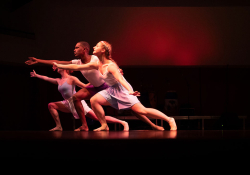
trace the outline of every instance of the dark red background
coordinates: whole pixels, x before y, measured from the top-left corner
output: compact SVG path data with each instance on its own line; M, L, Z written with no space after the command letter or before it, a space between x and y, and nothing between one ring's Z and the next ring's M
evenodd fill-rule
M86 4L82 1L42 1L34 0L13 11L1 11L1 24L0 45L2 49L0 53L1 60L5 62L15 62L22 63L26 60L28 56L34 56L38 58L68 60L74 59L73 51L75 43L81 40L89 42L92 48L99 40L105 40L110 42L113 46L113 58L117 61L119 65L250 65L250 58L249 48L250 34L249 36L250 26L249 22L250 16L250 6L191 6L174 6L154 7L123 6L113 7L111 2L108 7L98 1L96 4ZM9 52L9 48L15 48L15 52Z

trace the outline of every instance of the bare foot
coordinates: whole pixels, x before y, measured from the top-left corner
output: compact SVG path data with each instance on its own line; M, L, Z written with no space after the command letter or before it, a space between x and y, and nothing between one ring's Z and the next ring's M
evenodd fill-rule
M169 122L170 128L170 130L177 130L177 128L176 123L174 118L170 118Z
M88 126L83 126L82 124L82 126L74 130L75 131L89 131L89 130Z
M56 127L48 131L63 131L62 127L60 126L56 126Z
M92 131L109 131L109 128L107 124L103 124L102 126Z
M164 131L164 128L160 126L156 125L152 126L152 129L155 130Z
M127 122L125 121L123 122L122 123L122 124L124 128L123 132L124 131L129 131L129 126Z

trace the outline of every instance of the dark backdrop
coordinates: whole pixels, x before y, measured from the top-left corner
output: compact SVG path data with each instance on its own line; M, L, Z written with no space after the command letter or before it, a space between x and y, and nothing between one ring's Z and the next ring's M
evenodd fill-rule
M157 108L163 111L166 91L177 91L179 107L187 105L194 109L194 115L221 115L226 112L231 112L240 115L248 115L249 84L248 82L250 61L249 60L249 23L250 11L248 1L234 1L233 3L220 1L212 2L189 1L189 3L179 1L169 2L153 1L149 3L143 1L122 3L115 1L104 2L98 1L50 1L38 0L16 1L7 0L1 2L0 11L0 44L1 100L0 130L47 130L53 127L54 123L46 107L49 102L62 100L56 86L47 82L29 77L29 72L34 69L41 74L53 77L60 76L52 71L51 67L42 65L28 66L23 63L29 55L43 59L74 60L73 51L75 43L82 40L88 41L92 48L99 40L106 40L113 44L113 57L124 70L125 76L134 88L142 92L146 96L148 92L154 92L157 97ZM64 124L72 122L70 115L60 113ZM85 81L80 72L73 74L81 80ZM141 96L142 104L147 105L149 104Z
M194 109L193 115L211 115L220 116L226 112L233 113L237 115L249 116L249 92L250 84L247 82L250 75L249 66L158 66L122 66L126 78L135 90L142 92L141 102L147 107L151 107L149 101L148 93L153 92L157 98L156 108L164 112L165 99L167 91L176 91L178 98L178 111L173 115L188 115L180 113L180 109L187 106ZM54 126L54 122L48 110L47 105L49 102L60 101L63 99L57 89L57 86L36 78L29 77L29 73L34 69L37 73L53 77L59 77L58 73L52 71L50 66L37 65L32 67L24 65L15 65L1 64L1 88L2 96L1 101L0 130L48 130ZM72 116L69 114L59 113L66 130L72 128ZM87 82L79 72L75 72L74 75L84 82ZM107 114L114 115L112 110Z
M39 58L68 60L73 59L73 53L74 45L79 41L84 40L90 43L92 52L92 48L99 40L108 40L113 46L113 58L121 65L233 65L250 65L249 56L250 26L249 22L250 16L250 6L241 6L243 1L239 1L232 3L228 2L224 4L219 1L207 3L195 1L183 2L179 0L173 3L167 1L151 3L140 1L129 4L129 1L125 3L113 1L102 2L96 1L84 1L76 0L70 1L26 0L27 3L15 6L10 4L0 6L0 46L1 50L0 55L1 60L5 62L11 62L22 63L26 60L28 56L34 56ZM18 2L20 1L7 0L5 2ZM246 5L248 1L244 1Z

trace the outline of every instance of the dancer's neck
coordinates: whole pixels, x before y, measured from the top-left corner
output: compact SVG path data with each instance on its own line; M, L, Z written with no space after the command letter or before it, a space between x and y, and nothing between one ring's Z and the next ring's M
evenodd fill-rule
M65 79L69 77L69 74L65 73L67 72L62 72L61 75L61 79Z
M103 55L99 57L100 62L104 65L105 64L111 63L112 61L108 59Z
M91 55L86 54L80 57L80 58L83 64L84 63L85 64L90 62L91 58Z

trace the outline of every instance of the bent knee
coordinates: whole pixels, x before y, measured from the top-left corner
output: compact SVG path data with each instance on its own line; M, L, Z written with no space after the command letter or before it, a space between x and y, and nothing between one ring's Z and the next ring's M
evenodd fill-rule
M80 100L78 96L74 94L72 97L72 100L75 101L80 101L81 99Z
M91 105L95 104L97 101L95 98L91 98L90 101Z
M55 106L54 103L49 103L48 105L48 109L52 109L56 107Z
M99 99L95 97L92 97L90 100L91 106L97 105L100 104Z

